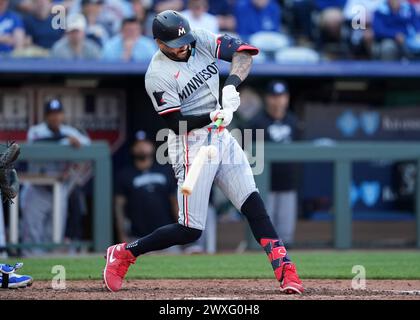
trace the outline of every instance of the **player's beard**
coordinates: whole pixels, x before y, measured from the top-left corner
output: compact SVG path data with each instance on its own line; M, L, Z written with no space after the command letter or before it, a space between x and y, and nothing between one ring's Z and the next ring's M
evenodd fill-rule
M167 52L163 51L162 51L166 56L172 60L177 61L187 61L189 58L191 54L191 45L188 45L187 51L185 56L180 58L178 55L168 51Z

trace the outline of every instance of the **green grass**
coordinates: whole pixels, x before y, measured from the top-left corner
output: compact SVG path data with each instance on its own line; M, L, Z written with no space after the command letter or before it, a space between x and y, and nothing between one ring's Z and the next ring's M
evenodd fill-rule
M128 274L128 278L135 279L148 279L213 278L217 279L232 278L273 278L271 267L265 255L261 253L247 253L244 254L200 255L186 256L150 255L139 258L137 265L132 266ZM305 279L353 279L352 269L353 265L364 265L368 279L420 279L420 252L411 251L407 252L402 251L398 252L394 251L387 252L357 251L340 252L330 251L307 251L303 252L296 251L291 254L297 265L301 277ZM54 276L51 272L53 265L65 265L67 279L77 280L90 279L101 279L101 274L105 261L103 257L93 256L94 257L42 258L7 260L8 264L22 260L25 264L21 273L32 275L37 280L50 280Z

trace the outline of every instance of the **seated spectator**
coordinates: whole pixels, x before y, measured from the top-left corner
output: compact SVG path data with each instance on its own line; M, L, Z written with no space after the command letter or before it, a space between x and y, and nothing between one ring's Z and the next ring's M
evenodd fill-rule
M125 61L129 61L148 62L157 50L157 46L153 40L147 37L142 35L142 28L138 20L134 18L128 18L123 21L120 34L109 40L105 45L102 56L105 60L114 61L120 60Z
M74 14L67 17L66 35L58 41L52 48L51 55L53 58L57 58L69 60L82 59L99 59L101 55L100 47L92 40L86 38L85 32L86 28L86 20L82 14Z
M8 54L15 49L22 49L24 42L24 31L21 19L17 14L7 9L9 5L9 0L0 0L0 54Z
M188 0L188 9L182 12L182 13L189 22L192 29L203 29L217 34L219 32L219 28L218 21L216 17L208 13L208 4L207 0Z
M218 20L219 29L222 31L235 32L236 28L236 19L234 15L234 8L231 1L227 0L208 0L209 8L208 12L216 17Z
M99 21L109 26L112 35L117 34L121 28L121 24L124 19L132 16L133 14L130 4L124 0L105 0L104 5Z
M313 26L312 15L314 11L314 5L312 0L291 0L284 2L284 10L283 16L284 22L292 36L296 39L298 43L304 46L309 45L313 37Z
M33 9L34 5L32 1L33 0L10 0L9 6L9 10L10 10L24 14L25 13L30 13Z
M143 22L146 20L147 16L147 12L148 6L147 8L144 2L146 1L144 0L131 0L132 9L131 10L134 15L139 21Z
M133 16L132 8L131 4L125 0L103 0L103 5L98 18L98 23L102 24L110 35L114 35L118 33L121 27L122 20L129 17ZM83 0L74 0L69 10L69 14L79 13L82 12L82 4Z
M11 0L11 8L16 11L23 13L29 13L33 12L34 9L37 4L32 0ZM75 0L52 0L53 4L54 5L58 5L63 6L66 10L69 9Z
M342 9L345 5L347 0L315 0L315 3L316 7L319 11L323 11L330 8L337 8Z
M384 0L375 11L373 21L373 28L375 39L378 43L377 50L377 56L382 60L394 60L399 59L403 56L418 55L420 52L420 43L415 39L420 30L420 18L416 13L414 8L411 4L404 0Z
M236 7L235 13L237 21L237 33L242 37L247 40L251 34L261 31L280 31L280 25L281 9L279 4L274 0L238 0Z
M348 0L344 8L343 12L347 28L349 32L348 36L352 51L353 54L357 56L368 57L371 55L374 38L372 27L372 22L373 14L382 0ZM356 28L354 25L356 22Z
M114 203L115 208L117 236L121 242L127 242L149 234L159 227L176 222L178 218L177 191L177 184L173 173L170 167L160 165L154 161L155 157L155 148L152 142L147 137L145 131L139 131L136 135L136 139L131 147L132 163L118 172L116 183ZM130 228L126 228L127 224Z
M99 20L100 15L103 8L104 0L82 0L82 12L85 17L87 21L87 26L85 31L87 38L92 40L96 42L100 47L103 47L104 43L108 40L109 36L106 28Z
M319 26L321 34L321 42L336 42L340 41L341 37L341 29L344 19L342 10L347 0L315 0L315 4L316 8L320 13L319 20Z
M418 14L420 13L420 0L409 0L410 4L412 4Z
M56 29L52 27L52 21L54 16L51 12L52 4L52 0L34 0L34 5L32 13L25 16L24 20L24 24L26 32L29 37L29 42L34 45L47 49L51 49L55 42L56 42L61 38L64 33L64 30L58 28Z
M154 0L154 11L156 14L166 10L170 10L181 11L184 9L184 1L182 0Z

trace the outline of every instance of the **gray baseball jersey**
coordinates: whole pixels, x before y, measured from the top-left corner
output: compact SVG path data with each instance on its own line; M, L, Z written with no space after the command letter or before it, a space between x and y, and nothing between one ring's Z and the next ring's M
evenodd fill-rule
M196 45L194 50L187 62L180 62L171 60L159 50L153 57L146 73L145 79L146 89L152 101L156 111L161 115L180 110L183 115L196 115L210 112L220 107L218 103L219 91L219 72L216 61L217 36L205 30L195 30L193 33L196 40Z
M205 226L210 192L212 185L215 181L238 210L248 196L253 192L257 191L249 163L242 149L227 129L211 134L210 142L208 138L209 132L208 127L191 130L188 134L178 135L170 130L168 141L169 156L178 181L179 224L202 230ZM172 112L180 112L184 115L198 115L205 114L220 108L219 99L219 70L216 64L219 48L216 34L203 30L194 30L193 33L196 40L196 44L190 57L187 62L175 61L170 59L160 51L155 54L150 64L145 77L145 85L154 107L158 114L163 115ZM218 149L218 155L216 159L205 163L191 195L187 197L181 193L180 188L200 147L211 143Z

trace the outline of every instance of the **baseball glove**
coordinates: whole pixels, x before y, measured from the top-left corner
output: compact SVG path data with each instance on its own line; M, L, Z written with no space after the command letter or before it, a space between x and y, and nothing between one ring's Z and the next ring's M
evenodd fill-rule
M2 197L3 201L11 203L13 198L17 196L19 189L19 182L16 170L14 168L14 163L17 159L20 153L20 146L16 143L12 142L12 143L6 145L7 147L5 151L0 155L0 190Z

